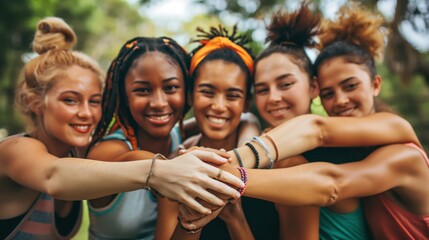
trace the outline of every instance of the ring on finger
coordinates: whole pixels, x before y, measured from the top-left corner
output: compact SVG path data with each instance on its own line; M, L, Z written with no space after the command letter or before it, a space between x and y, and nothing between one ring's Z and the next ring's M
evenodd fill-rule
M215 176L215 180L219 180L220 179L223 172L223 170L219 169L219 171L216 177Z

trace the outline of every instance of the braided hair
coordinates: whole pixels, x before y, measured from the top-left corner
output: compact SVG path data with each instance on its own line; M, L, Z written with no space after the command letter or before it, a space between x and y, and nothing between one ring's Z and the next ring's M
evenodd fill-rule
M138 149L138 145L136 135L136 131L139 127L132 116L129 107L122 107L127 105L127 97L125 91L125 78L129 70L135 61L141 56L149 52L160 52L171 58L181 68L185 82L185 98L187 97L187 92L186 83L188 80L189 57L187 53L177 42L170 38L166 37L153 38L143 37L136 37L128 41L123 45L118 54L111 64L107 73L105 85L105 89L103 94L102 103L103 114L99 124L95 131L93 139L93 145L104 136L112 132L117 128L121 128L127 138L131 142L133 149ZM185 99L184 115L189 108Z
M256 59L255 66L261 60L275 53L287 54L296 65L311 76L312 74L312 64L304 49L309 48L316 47L317 43L315 39L321 32L321 18L320 14L313 13L309 8L307 3L304 2L298 10L290 13L279 10L272 15L271 22L267 27L268 35L265 41L269 44L267 48L260 53Z
M246 46L251 40L245 35L239 34L237 30L237 25L234 25L231 34L227 29L221 25L218 25L218 27L212 27L207 31L206 31L200 27L196 28L198 33L196 38L191 41L200 44L200 45L190 52L191 57L195 56L196 53L204 47L207 42L217 37L223 37L227 38L232 42L240 47L246 51L248 55L252 58L252 63L254 58L254 57L250 48ZM201 62L197 65L195 69L192 73L191 80L189 83L189 89L193 90L195 79L199 69L204 63L215 60L221 60L238 65L242 71L246 74L246 98L250 100L251 96L252 82L253 74L239 54L232 49L227 47L223 47L208 53Z

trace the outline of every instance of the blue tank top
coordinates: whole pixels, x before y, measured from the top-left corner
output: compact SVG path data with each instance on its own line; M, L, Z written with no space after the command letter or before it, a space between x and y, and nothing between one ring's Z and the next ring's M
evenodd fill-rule
M94 208L88 203L90 219L89 235L91 239L100 239L104 240L111 239L136 239L147 240L154 239L157 215L157 198L149 191L142 189L126 192L117 194L113 201L108 206L101 208ZM122 130L118 129L113 133L103 138L103 140L120 140L125 142L132 151L132 146L130 142L125 136ZM181 140L178 128L176 127L169 133L172 140L171 152L175 151L181 143Z

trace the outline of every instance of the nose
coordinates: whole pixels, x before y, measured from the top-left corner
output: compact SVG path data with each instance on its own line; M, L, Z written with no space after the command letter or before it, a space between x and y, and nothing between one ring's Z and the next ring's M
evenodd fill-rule
M91 116L92 114L91 109L88 102L82 102L84 103L80 104L78 112L78 117L81 118L87 118Z
M282 97L281 96L281 92L275 88L270 88L269 92L268 101L270 103L276 103L280 102Z
M225 99L223 95L220 94L215 97L215 98L212 105L211 105L213 110L220 112L222 112L226 110L226 103Z
M346 93L341 92L337 92L335 95L335 105L339 106L343 106L349 103L349 99Z
M149 101L149 106L153 108L164 108L167 104L167 100L165 94L160 90L156 91L155 90L151 96L150 103Z

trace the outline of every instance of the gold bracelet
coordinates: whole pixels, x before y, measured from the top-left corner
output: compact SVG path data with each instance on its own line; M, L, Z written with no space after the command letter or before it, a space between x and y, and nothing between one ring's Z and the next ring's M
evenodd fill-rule
M151 176L153 175L153 171L155 163L155 160L159 158L165 160L167 160L167 158L161 154L159 153L158 153L153 156L150 168L148 175L146 179L146 185L144 187L145 190L151 190L150 183Z

